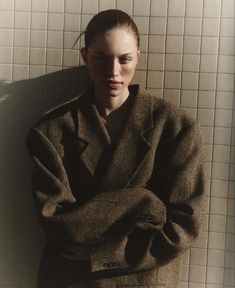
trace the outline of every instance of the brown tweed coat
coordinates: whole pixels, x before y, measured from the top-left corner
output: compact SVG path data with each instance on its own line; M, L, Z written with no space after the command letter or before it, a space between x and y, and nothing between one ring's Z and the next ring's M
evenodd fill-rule
M180 108L162 99L151 96L148 92L137 85L129 86L131 101L128 118L119 138L115 143L110 143L110 138L93 101L91 89L78 97L50 111L30 129L27 139L27 147L34 164L32 176L32 184L37 211L42 225L46 233L48 244L43 253L39 272L38 287L42 288L75 287L97 287L103 288L126 287L177 288L179 283L182 254L198 235L200 218L202 213L201 205L205 181L199 124L190 117ZM80 245L87 245L90 250L90 261L77 261L76 256L76 248Z

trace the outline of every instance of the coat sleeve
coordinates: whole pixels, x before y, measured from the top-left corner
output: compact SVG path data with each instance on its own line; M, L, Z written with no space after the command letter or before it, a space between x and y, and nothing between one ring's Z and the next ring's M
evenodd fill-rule
M91 254L91 270L96 271L110 269L125 269L130 270L149 269L166 263L177 256L181 252L188 248L193 239L198 235L198 228L202 195L204 190L204 177L202 159L200 135L198 125L194 125L179 134L165 156L159 162L161 169L157 174L153 175L149 187L127 187L117 190L107 191L96 195L88 202L81 206L71 191L64 166L59 154L46 135L36 128L31 129L27 138L27 147L34 164L32 183L37 210L43 227L46 233L49 242L61 248L83 244L89 245ZM156 190L154 185L156 181Z

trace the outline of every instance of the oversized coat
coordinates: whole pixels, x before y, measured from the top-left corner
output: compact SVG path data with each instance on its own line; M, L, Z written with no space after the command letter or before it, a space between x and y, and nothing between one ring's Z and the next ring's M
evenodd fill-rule
M32 187L38 215L47 237L48 244L45 248L41 261L37 287L46 288L72 287L99 288L130 287L173 288L179 287L181 262L183 254L198 235L202 210L202 202L205 184L200 127L198 123L189 116L179 107L160 98L154 97L137 85L129 86L132 99L127 120L117 141L112 143L92 98L92 94L90 89L74 99L48 112L30 130L27 137L27 147L34 164L32 175ZM79 261L76 257L76 246L85 245L90 249L90 261Z

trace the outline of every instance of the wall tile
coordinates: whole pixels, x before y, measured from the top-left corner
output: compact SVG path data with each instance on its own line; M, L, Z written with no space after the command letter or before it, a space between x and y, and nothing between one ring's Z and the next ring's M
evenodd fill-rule
M86 28L89 22L92 18L95 15L89 15L83 14L79 17L83 17L81 18L82 20L81 27L81 31L85 31ZM67 22L72 24L72 20L71 22L70 17L71 14L67 14L69 15L66 17L68 17ZM74 19L72 19L76 21L77 17L77 16L76 14L76 18L74 14ZM77 24L76 26L78 26Z
M21 47L15 47L14 50L14 58L13 63L16 64L28 64L29 62L29 48Z
M140 35L140 48L141 52L147 52L148 50L149 40L149 36L147 35ZM159 43L160 47L158 47L158 51L159 50L162 51L160 50L164 51L163 47L162 49L161 46L161 45L165 46L164 42L165 44L164 36L163 39L158 39L159 41L158 45ZM153 50L157 50L155 49L153 48ZM150 44L153 45L153 44L154 43ZM152 41L154 41L153 39Z
M218 163L214 162L212 166L212 178L217 179L223 180L227 180L228 179L229 169L229 164L227 163Z
M235 251L235 235L233 234L226 234L226 238L225 245L227 251Z
M141 53L141 56L137 65L137 70L147 70L147 55L149 54L145 53ZM157 61L156 66L158 63ZM153 68L156 69L156 68L157 67Z
M30 37L29 30L25 30L17 29L14 31L14 45L17 46L23 46L28 47L29 45L29 41Z
M53 49L49 50L48 48L46 55L46 60L47 65L60 66L62 65L62 51L58 49Z
M226 198L212 197L211 196L210 209L211 210L210 212L211 214L222 215L226 215L227 213L227 200ZM209 266L211 266L210 264Z
M219 19L215 18L204 18L203 23L203 28L202 32L203 36L218 36L219 34L219 29L220 23Z
M200 67L200 71L203 72L210 72L214 73L217 72L217 55L201 55Z
M29 29L30 25L30 14L31 13L27 12L16 11L15 14L14 27L18 29Z
M225 241L226 235L225 233L217 232L209 232L208 247L210 249L219 249L224 250L225 246Z
M195 36L199 36L201 35L202 23L202 19L200 18L186 18L185 21L185 35Z
M99 0L99 11L101 11L109 9L114 9L115 7L115 5L116 1L114 0Z
M219 91L233 91L234 87L234 76L231 74L218 74L217 85L218 92Z
M235 214L235 200L233 199L229 199L228 202L228 214L229 216L233 216L234 218Z
M65 14L65 18L64 29L66 31L73 31L77 32L80 31L80 18L81 16L77 14ZM83 26L85 26L84 29L85 30L87 23ZM84 20L85 17L81 18ZM90 19L90 16L89 17Z
M0 41L0 45L11 46L13 42L13 29L7 29L3 28L2 30L0 27L0 36L1 34Z
M165 68L166 70L181 71L182 67L182 54L171 54L167 53L166 56L166 61Z
M205 284L201 283L197 283L189 282L189 288L205 288Z
M32 11L45 12L47 12L48 4L48 0L41 0L39 1L35 0L31 0L32 2Z
M161 53L156 54L150 53L148 59L148 69L153 70L162 70L164 69L164 65L165 55L163 54L159 54Z
M64 32L64 49L71 49L73 46L76 40L79 35L79 33L77 32ZM75 45L74 47L76 50L79 46L80 40L78 40L78 41Z
M189 272L189 265L183 265L182 269L182 273L181 276L182 274L181 280L184 281L188 281L189 274L188 276Z
M196 0L198 1L192 0L187 0L186 7L186 17L200 17L202 16L203 6L203 0Z
M207 17L220 17L221 4L221 0L205 0L204 7L204 15L202 16Z
M133 19L135 22L138 28L140 34L147 34L149 33L148 29L149 31L149 18L147 17L134 16Z
M146 87L146 81L147 75L146 71L136 71L136 72L133 79L132 83L139 83L141 86ZM158 79L159 81L159 78Z
M209 249L208 252L208 263L207 261L208 266L215 267L221 267L221 269L224 265L224 259L225 255L223 254L225 254L223 250L216 250L212 249L214 250Z
M64 11L64 0L48 0L49 2L49 12L63 13Z
M185 13L185 0L172 0L170 1L169 2L168 15L171 16L184 17Z
M227 219L227 223L226 232L229 233L234 234L235 232L235 217L228 216ZM234 169L233 173L235 171ZM234 182L234 177L233 180ZM234 173L233 174L234 176Z
M166 71L165 74L165 85L164 83L165 88L171 88L178 89L180 88L181 80L181 72L176 72Z
M168 17L167 32L168 35L183 35L184 29L184 18L174 17Z
M215 144L222 145L228 145L230 144L231 136L231 128L228 128L216 127L214 132L215 132L214 138Z
M133 0L116 0L116 3L117 9L123 10L124 11L130 15L132 14L132 12Z
M166 31L166 17L151 17L150 20L150 34L165 35Z
M231 109L233 104L233 92L222 92L218 91L217 93L216 100L216 108L219 109Z
M63 32L61 31L62 32L56 31L48 31L47 38L47 47L52 48L63 48Z
M222 18L234 18L234 1L232 0L223 0L222 3Z
M171 89L167 90L169 89L164 89L164 99L165 99L172 102L177 105L180 105L180 90L175 90Z
M2 0L0 3L0 10L13 10L14 8L14 0Z
M197 239L193 242L192 247L197 248L203 248L207 249L208 235L208 233L203 231L201 231Z
M78 51L74 50L64 50L63 57L63 66L68 67L77 66L78 64L79 57L78 56Z
M197 91L189 90L182 90L181 95L181 103L182 107L187 107L196 108L197 106L197 101L198 93Z
M184 53L187 54L187 53L190 54L200 54L200 48L201 42L201 38L197 36L185 36L184 39Z
M166 52L169 53L182 53L183 47L183 37L181 36L167 36L166 47Z
M202 90L212 90L212 91L216 90L216 74L214 73L200 73L199 85L199 89Z
M230 56L220 55L219 57L219 61L218 65L219 63L218 72L221 73L233 73L234 75L234 64L235 58L234 56Z
M207 250L205 249L191 248L190 259L190 265L197 265L204 266L206 265L207 255Z
M150 35L149 38L149 52L163 52L161 53L165 52L165 36L160 36Z
M31 33L31 47L39 48L44 47L45 47L46 43L46 31L32 30Z
M33 29L46 30L47 28L47 13L33 12L31 18L31 28Z
M224 284L227 285L225 284L229 285L226 287L231 288L229 287L234 287L235 283L235 281L234 270L230 269L225 269L224 274Z
M81 0L65 0L65 12L68 13L81 13Z
M28 78L29 70L29 69L28 65L13 65L13 81L18 81L23 80Z
M218 232L225 233L226 229L226 216L222 215L210 215L209 224L209 231L212 232Z
M167 1L163 0L152 0L151 4L151 8L150 15L153 16L167 16Z
M0 45L0 63L11 64L12 62L12 47L1 47Z
M223 282L223 277L224 273L223 268L212 267L208 267L207 270L207 279L206 279L208 283L220 284L220 286Z
M150 0L141 1L139 0L134 0L133 3L133 15L147 16L149 15L150 7Z
M228 163L230 159L230 148L229 146L221 145L214 145L213 154L213 158L215 162L224 162ZM216 113L217 115L217 110Z
M203 283L205 282L206 272L206 266L202 266L190 265L189 281L192 282L199 283Z
M155 71L149 71L148 73L147 86L153 88L162 88L163 86L163 72Z
M31 7L31 0L15 0L15 10L18 11L16 10L23 11L30 11Z
M45 53L46 55L45 49L35 48L31 48L30 51L30 64L44 65L45 63Z
M216 110L215 121L215 126L226 127L231 127L232 123L232 110Z
M204 54L216 54L217 56L218 52L218 46L219 40L218 42L218 37L213 37L203 36L202 38L202 42L201 53Z
M214 108L215 104L215 92L213 91L199 91L199 96L198 107L201 108Z
M64 27L64 14L54 13L49 13L48 20L48 29L51 30L60 30L62 31Z
M193 72L198 72L199 70L199 62L200 58L199 55L187 54L185 54L183 58L183 69L184 71Z
M212 161L212 145L207 145L209 144L205 145L204 146L204 157L205 161L209 161L208 162Z
M14 15L12 11L0 11L0 28L13 28L14 19Z
M222 55L235 55L234 44L234 38L230 37L220 37L220 47L219 54Z
M234 37L234 19L221 19L221 27L220 36L229 37Z
M182 77L182 89L197 90L198 88L198 73L188 72L183 72Z
M45 67L43 66L35 65L31 65L29 68L29 77L30 79L35 78L41 76L43 76L45 73Z
M191 115L191 119L192 117L195 121L197 117L197 110L194 108L184 108L184 109L187 113L190 117Z
M228 196L230 199L235 199L235 183L234 183L230 181L229 183L229 187Z
M82 4L82 13L87 14L85 13L92 14L96 14L98 11L98 0L85 0L87 1L83 1Z
M213 126L214 120L214 110L212 109L198 109L198 118L199 122L203 125L209 126Z

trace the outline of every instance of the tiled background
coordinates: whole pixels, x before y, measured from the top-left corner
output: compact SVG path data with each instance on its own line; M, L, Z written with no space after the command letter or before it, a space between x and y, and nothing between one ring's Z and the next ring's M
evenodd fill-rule
M0 288L34 288L38 263L44 241L44 237L38 222L32 202L30 183L31 163L25 150L24 143L27 130L42 112L76 95L86 84L86 78L82 79L78 68L70 68L82 64L78 49L83 44L79 42L72 50L73 42L94 14L101 10L109 8L119 8L131 14L138 25L141 35L141 59L134 81L140 83L157 96L166 98L180 105L201 123L204 137L207 174L208 178L207 199L205 204L206 214L200 236L186 256L183 271L181 288L228 288L235 287L234 272L234 261L235 223L234 219L235 177L234 87L234 0L10 0L0 0L0 180L1 189L0 206Z

